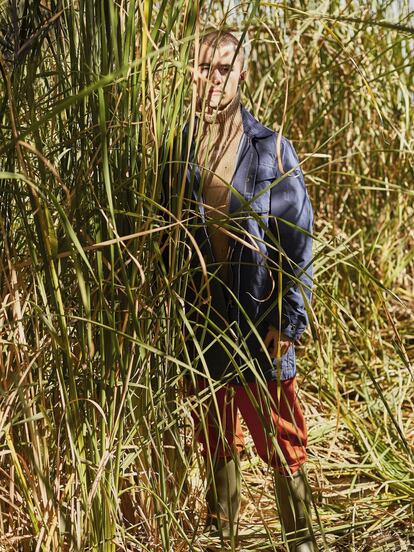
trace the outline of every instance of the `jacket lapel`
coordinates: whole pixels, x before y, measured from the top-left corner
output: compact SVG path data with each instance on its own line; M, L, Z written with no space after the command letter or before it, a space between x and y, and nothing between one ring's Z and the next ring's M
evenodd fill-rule
M191 144L189 156L189 162L186 175L186 185L187 187L185 196L188 198L192 197L196 203L196 207L199 211L203 221L205 221L205 214L200 189L201 183L200 170L195 158L195 150L196 144L193 136ZM182 149L182 156L181 161L185 164L188 139L189 126L187 122L183 130L184 138L184 146ZM194 128L194 136L197 134L198 118L196 117Z
M243 207L243 198L249 201L253 197L255 185L258 163L258 155L255 141L271 136L274 132L260 123L242 106L241 109L243 125L243 136L239 148L235 171L232 182L232 188L236 193L232 192L230 201L229 212L233 213Z
M253 195L255 179L257 168L257 153L250 138L244 133L241 139L236 164L236 166L232 181L229 210L230 215L243 208L243 199L250 200Z

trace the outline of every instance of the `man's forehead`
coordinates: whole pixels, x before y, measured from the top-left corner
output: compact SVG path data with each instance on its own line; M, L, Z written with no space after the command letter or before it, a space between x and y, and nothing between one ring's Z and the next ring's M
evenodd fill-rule
M215 63L219 62L224 64L225 63L231 64L236 48L235 44L230 43L218 45L202 44L200 48L199 63Z

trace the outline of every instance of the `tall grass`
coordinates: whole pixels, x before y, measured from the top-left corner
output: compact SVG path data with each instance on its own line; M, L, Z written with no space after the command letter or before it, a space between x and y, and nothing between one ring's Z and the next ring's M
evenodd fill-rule
M302 342L299 364L301 393L310 429L309 468L320 523L314 525L323 548L331 550L405 550L412 530L413 470L413 395L411 358L413 350L413 189L413 89L412 52L414 23L407 1L346 4L334 0L324 3L256 2L228 9L220 2L77 1L21 2L10 0L1 4L1 100L0 233L1 254L0 365L0 546L5 550L147 550L201 550L200 532L204 510L197 447L192 438L190 410L195 400L182 395L182 374L190 370L183 327L190 331L181 299L185 293L188 227L176 211L169 227L160 203L162 169L177 158L184 122L194 114L194 93L191 86L192 45L208 27L227 22L250 39L251 54L242 102L264 123L290 137L298 152L315 209L315 288L312 326ZM275 549L280 541L275 500L267 467L253 455L249 439L244 462L242 526L255 534L248 549ZM161 261L166 236L174 245L169 273L165 273Z

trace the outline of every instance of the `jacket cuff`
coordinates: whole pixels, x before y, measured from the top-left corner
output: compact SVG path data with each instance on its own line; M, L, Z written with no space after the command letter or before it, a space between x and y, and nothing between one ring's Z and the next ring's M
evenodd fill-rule
M305 328L299 327L294 323L290 322L288 324L281 329L282 333L292 340L295 341L299 339L299 338L302 334Z
M285 335L291 340L296 341L300 338L306 328L302 323L293 322L288 320L287 317L283 317L284 319L281 324L274 322L270 317L266 317L266 321L270 327L270 325L277 329Z

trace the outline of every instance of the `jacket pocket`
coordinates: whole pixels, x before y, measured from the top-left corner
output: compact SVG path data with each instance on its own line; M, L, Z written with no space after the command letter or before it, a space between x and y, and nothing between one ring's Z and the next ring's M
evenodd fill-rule
M275 166L271 165L263 164L259 164L257 168L256 178L256 182L260 182L267 181L271 182L277 179L279 174L277 169Z

